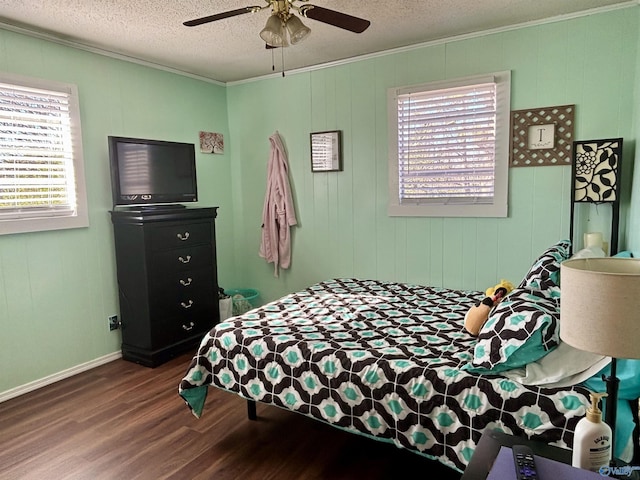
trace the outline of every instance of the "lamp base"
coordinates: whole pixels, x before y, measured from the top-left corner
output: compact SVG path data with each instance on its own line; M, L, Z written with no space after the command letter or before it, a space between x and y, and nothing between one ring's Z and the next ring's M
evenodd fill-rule
M612 356L610 367L611 371L609 376L602 375L602 379L606 385L607 396L605 400L605 423L612 429L611 448L612 459L614 458L615 452L615 443L617 412L617 405L619 385L619 380L617 377L617 359Z

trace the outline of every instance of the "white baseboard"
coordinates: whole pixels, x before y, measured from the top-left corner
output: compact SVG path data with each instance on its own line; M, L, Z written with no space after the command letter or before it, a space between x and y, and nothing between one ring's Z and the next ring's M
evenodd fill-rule
M118 351L70 368L43 378L11 389L4 392L0 392L0 403L62 380L91 369L118 359L122 357L122 353Z

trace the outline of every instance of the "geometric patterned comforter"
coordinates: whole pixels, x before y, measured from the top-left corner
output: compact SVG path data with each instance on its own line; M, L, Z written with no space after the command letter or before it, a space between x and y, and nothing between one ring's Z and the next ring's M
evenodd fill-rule
M208 386L212 386L233 392L245 398L278 406L325 422L336 427L388 442L437 460L459 471L463 472L484 429L497 428L508 433L525 436L566 448L572 444L573 430L588 406L588 391L582 387L546 388L524 386L499 375L479 375L462 369L471 359L476 340L463 329L464 315L471 306L484 297L484 293L369 280L337 279L320 283L217 325L203 339L201 345L179 387L179 393L198 417L204 408Z

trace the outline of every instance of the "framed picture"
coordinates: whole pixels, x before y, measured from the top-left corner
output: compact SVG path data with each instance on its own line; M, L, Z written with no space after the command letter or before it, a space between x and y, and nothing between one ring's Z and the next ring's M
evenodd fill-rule
M580 141L573 142L572 183L572 194L570 212L570 239L575 242L574 237L574 225L576 217L576 206L587 204L606 204L612 206L609 251L603 246L603 250L609 255L615 255L618 251L620 216L620 171L622 158L623 138L611 138ZM583 224L581 229L587 234L599 232L589 232L587 227ZM598 239L599 243L603 243L600 237Z
M572 149L574 134L574 127L575 105L564 105L528 110L511 111L510 167L556 165L571 165L572 159Z
M200 149L200 153L219 154L224 154L224 143L223 134L210 132L199 131Z
M575 202L588 202L592 203L613 202L619 201L619 192L620 186L619 175L623 138L608 139L581 141L574 142L573 149L573 192Z
M321 172L342 171L342 132L338 130L334 131L314 132L310 133L311 159L311 168L312 172Z

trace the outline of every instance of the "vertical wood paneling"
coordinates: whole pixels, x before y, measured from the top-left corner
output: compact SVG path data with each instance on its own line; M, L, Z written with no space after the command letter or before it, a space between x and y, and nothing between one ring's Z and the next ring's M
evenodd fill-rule
M0 320L3 330L0 340L0 361L4 369L0 379L0 392L118 351L120 347L120 333L107 331L106 317L118 313L118 299L111 225L108 212L112 207L107 146L107 135L123 135L196 142L199 129L222 132L228 140L225 88L219 86L97 55L14 33L0 30L0 69L12 73L77 84L79 90L83 151L90 223L88 228L0 236ZM204 157L198 153L200 199L208 205L230 204L231 194L229 171L215 169L215 162L228 163L228 156ZM226 277L226 256L232 252L233 238L223 236L217 240L222 263L221 274ZM220 226L233 225L225 219Z
M460 282L452 285L454 288L471 289L476 289L477 281L477 267L476 263L477 257L477 247L479 243L484 241L478 235L478 223L482 220L478 219L470 219L462 223L462 243L460 255L462 265Z
M500 241L498 225L503 222L498 219L478 219L476 223L475 250L474 260L469 260L470 264L474 266L476 270L473 284L469 285L468 288L473 289L486 290L489 286L493 286L500 280L504 278L509 280L515 283L516 278L508 278L509 273L504 270L496 257L500 258L503 252L501 248L508 248L508 246L504 246ZM496 246L499 247L496 254Z
M314 255L329 267L333 265L329 241L329 204L330 200L329 186L333 173L318 172L311 174L313 185L313 214L314 228L313 233ZM335 72L329 69L320 71L313 76L314 86L312 93L312 109L311 113L312 131L323 131L335 128L328 125L334 125L334 118L335 90L332 86Z
M373 103L375 99L375 61L370 60L353 64L349 66L351 77L351 108L352 152L354 168L353 196L354 202L353 208L354 244L348 247L354 250L354 275L366 278L372 278L378 276L377 263L377 251L379 240L377 236L377 222L375 205L381 192L376 191L377 180L376 175L377 171L372 164L376 158L374 112Z
M443 286L461 288L462 284L463 261L464 225L469 223L467 219L459 218L444 218L443 245L443 264L446 266L443 269Z
M406 270L406 281L410 283L424 283L425 279L429 278L431 267L432 258L430 254L430 229L431 223L421 218L408 218L406 231L407 235L407 250L403 260Z
M544 63L544 59L539 57L538 46L538 34L536 28L526 28L515 31L505 32L503 36L504 53L503 68L512 71L511 108L515 110L529 108L534 108L540 106L538 97L539 93L544 98L545 92L539 92L537 82L537 72Z
M199 129L225 132L225 155L197 155L202 204L222 206L218 222L219 273L223 287L256 287L265 301L333 276L389 279L456 288L486 289L504 277L516 284L542 249L568 234L568 167L522 168L510 170L509 217L504 219L390 218L385 214L388 197L386 88L507 69L512 71L512 109L519 109L569 103L577 104L576 137L583 139L622 136L632 142L639 128L637 103L638 31L640 6L605 13L436 45L333 67L224 88L0 31L0 68L7 71L79 83L91 224L88 230L0 237L0 314L5 328L0 339L0 361L12 360L0 381L0 391L31 380L39 365L38 377L117 350L119 337L106 331L105 318L118 307L109 219L110 198L105 137L112 133L196 141ZM293 229L293 264L275 280L272 267L257 256L269 150L268 137L277 129L282 134L288 150L299 225ZM309 163L309 132L334 129L343 130L345 170L338 173L311 174ZM640 250L637 215L640 205L637 196L628 195L631 210L629 240L633 248ZM39 358L24 351L25 338L38 337L37 352L52 351L53 363L47 358L45 372ZM640 180L636 168L634 185L637 190ZM594 223L594 212L584 217Z
M462 73L460 76L498 71L504 70L504 40L502 35L488 35L477 39L470 44L464 42L464 55L459 58L463 63L458 67Z
M375 62L374 68L375 72L372 81L375 87L373 101L374 109L373 113L374 129L374 155L371 159L371 167L376 170L376 190L375 215L377 219L377 265L378 277L406 281L408 237L407 232L407 219L399 217L392 218L387 215L388 197L385 193L388 189L389 182L388 153L388 137L387 88L397 79L394 67L395 62L392 57L384 57Z
M395 82L388 85L390 86L396 86L426 83L443 79L445 75L446 53L446 45L439 45L427 49L415 50L407 52L402 56L406 59L406 67L402 80L398 77ZM392 58L398 58L401 56L391 57Z
M586 38L589 34L586 22L571 22L566 25L567 35L567 46L565 58L565 66L567 78L567 104L576 103L576 117L575 132L576 138L581 139L580 133L586 118L582 111L583 106L582 101L585 97L584 88L585 90L586 71L590 63L590 57L589 52L585 51L586 45Z
M628 131L619 118L621 96L632 93L630 86L622 84L624 77L619 73L630 66L629 59L622 59L624 38L620 26L624 24L623 16L618 19L619 23L614 27L598 20L598 16L591 16L584 19L588 34L585 38L585 55L588 59L585 64L584 79L584 110L580 110L580 119L585 118L583 126L581 139L607 138L617 136L620 131L616 126ZM603 89L608 93L617 92L620 96L612 97L604 94ZM610 49L604 49L603 45L610 45Z
M572 95L567 82L567 60L568 34L566 25L555 23L539 26L538 33L537 52L539 57L544 60L545 68L537 70L537 92L544 92L545 101L548 102L543 105L535 105L540 107L572 103L565 100Z
M337 262L335 276L346 277L353 275L355 260L355 255L353 247L355 243L355 233L353 220L354 198L354 171L353 138L351 111L351 99L352 93L351 72L349 66L344 66L337 69L336 80L336 115L338 119L338 124L343 136L343 171L335 175L337 183L336 203L337 215L336 232L337 244L334 252Z
M447 219L439 218L431 218L426 220L430 223L429 253L431 260L431 267L428 275L425 279L424 283L429 285L444 286L444 275L447 268L445 254L445 232L444 225ZM418 255L419 251L413 252Z
M569 213L569 204L561 203L563 184L566 178L563 174L565 170L570 171L571 167L565 166L549 166L547 167L537 167L533 168L533 183L534 199L536 207L532 212L531 227L542 238L568 238L568 231L562 229L564 225L562 219L567 217ZM539 245L532 245L535 249ZM536 193L537 192L545 192L544 194Z
M510 170L509 217L507 221L498 221L498 242L496 251L489 254L496 258L499 274L510 279L514 277L521 278L524 273L513 272L515 265L522 265L524 258L530 257L533 249L532 245L538 235L531 228L536 199L543 195L547 194L546 190L542 192L535 192L532 176L536 167L524 168L514 168ZM547 239L549 243L559 239Z
M534 259L549 245L568 236L569 167L516 168L510 171L509 217L504 219L440 218L391 218L387 216L388 186L386 103L386 88L502 70L512 70L512 109L522 109L570 103L577 104L576 132L598 129L601 136L609 132L630 133L631 110L621 106L631 103L634 78L633 74L618 75L611 82L596 73L594 59L614 72L636 64L637 38L631 41L630 27L638 25L637 9L633 8L428 47L312 72L309 95L314 106L310 119L298 117L298 122L310 130L336 126L343 130L345 143L345 172L315 177L311 185L314 190L301 198L302 227L297 234L306 240L293 246L297 266L287 273L287 285L306 286L305 280L344 276L372 277L460 288L486 289L503 278L518 283ZM264 96L278 95L272 82L253 83L248 88ZM265 289L286 294L285 289L271 278L265 278ZM232 131L246 132L240 119L231 125ZM249 270L250 277L261 272L259 268ZM303 262L304 272L298 269Z

